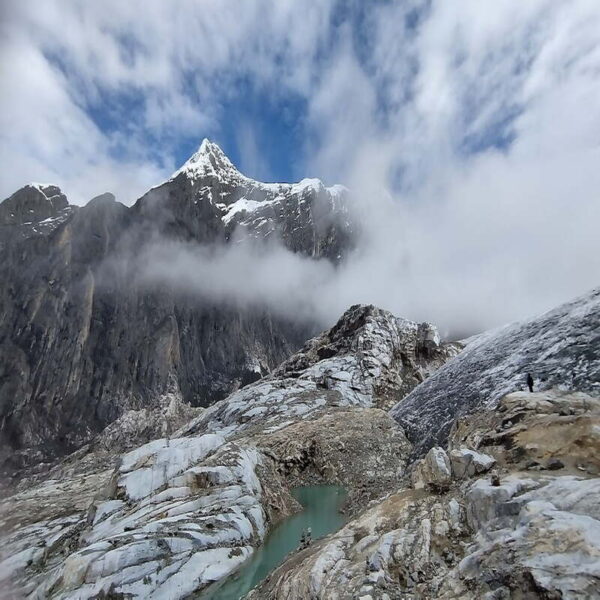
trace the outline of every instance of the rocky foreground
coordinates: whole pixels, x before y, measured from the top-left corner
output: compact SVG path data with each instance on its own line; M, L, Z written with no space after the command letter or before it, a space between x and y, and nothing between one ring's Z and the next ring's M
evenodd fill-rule
M2 502L3 545L0 578L7 589L36 598L92 598L102 593L129 594L141 598L182 598L231 572L253 552L273 524L299 508L288 492L292 485L339 482L350 490L350 510L355 510L399 484L411 448L402 431L385 410L457 352L456 345L441 343L434 326L402 320L373 307L352 307L334 328L314 339L267 378L246 387L206 410L186 408L175 393L165 411L130 411L107 428L94 442L58 464L48 473L23 479L17 492ZM162 437L118 456L127 445L159 431L157 420L171 431L191 409L201 412L169 437Z
M434 447L410 469L412 477L382 500L375 503L337 533L292 556L248 597L254 599L358 598L364 600L557 598L555 599L599 598L600 592L600 400L585 394L552 391L539 393L518 392L505 396L494 410L477 413L458 422L446 448Z
M292 486L317 483L341 484L349 491L348 523L342 530L293 554L249 595L252 599L359 598L363 600L457 598L592 598L600 594L600 401L594 391L599 383L596 357L600 320L599 293L594 292L559 310L561 327L551 327L554 312L530 323L524 345L534 343L539 355L583 366L577 379L569 375L536 382L537 393L488 394L484 387L478 401L460 401L456 383L493 377L499 381L506 361L505 346L488 335L478 373L474 348L442 343L433 326L402 320L374 307L352 306L332 329L313 339L266 378L245 387L207 409L190 409L174 387L159 409L128 411L85 447L41 473L27 475L15 489L7 490L1 504L0 588L6 598L187 598L231 573L259 546L272 526L299 508L289 491ZM421 406L415 402L420 390L440 379L453 383L451 401L437 419L426 395ZM432 432L425 443L400 422L419 423L419 414ZM521 387L516 370L509 371L513 389Z

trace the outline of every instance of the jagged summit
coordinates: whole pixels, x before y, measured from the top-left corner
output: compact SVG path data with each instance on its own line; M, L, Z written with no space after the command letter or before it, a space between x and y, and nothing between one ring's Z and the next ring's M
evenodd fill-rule
M182 173L184 173L193 178L213 176L223 180L243 178L243 176L236 168L218 145L207 138L204 138L198 150L172 175L171 180Z
M58 185L50 183L29 182L12 194L12 196L0 202L0 204L7 202L12 198L18 197L17 198L22 200L25 193L40 193L46 198L50 199L63 194L62 191Z
M251 187L267 193L276 194L286 191L295 194L301 194L307 190L311 190L318 193L326 191L336 198L349 192L344 186L337 184L327 188L320 179L312 178L305 178L296 183L268 183L257 181L241 173L218 145L207 138L204 138L198 149L179 169L174 172L169 181L184 173L192 180L211 177L222 183L228 183L244 187Z
M11 196L0 203L0 224L21 224L41 221L54 216L69 205L67 199L58 186L51 184L30 183L18 190Z

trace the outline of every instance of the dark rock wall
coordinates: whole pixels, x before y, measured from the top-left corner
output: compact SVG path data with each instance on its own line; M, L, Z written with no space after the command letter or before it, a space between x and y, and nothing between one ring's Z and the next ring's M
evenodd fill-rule
M275 234L287 248L311 257L338 260L351 241L350 224L336 219L336 208L325 189L304 189L298 194L289 186L282 188L279 201L259 210L263 216L241 214L228 222L221 217L229 204L244 196L260 201L277 195L246 180L228 182L213 176L193 180L184 173L145 194L131 209L116 202L111 194L104 194L82 207L69 206L58 188L27 186L0 205L0 461L11 467L50 458L76 448L127 410L153 406L174 380L186 403L204 407L270 371L315 333L316 323L296 323L272 314L265 307L241 308L235 305L204 301L191 294L179 293L159 283L148 284L137 277L143 248L157 239L214 246L228 243L233 234L254 243Z

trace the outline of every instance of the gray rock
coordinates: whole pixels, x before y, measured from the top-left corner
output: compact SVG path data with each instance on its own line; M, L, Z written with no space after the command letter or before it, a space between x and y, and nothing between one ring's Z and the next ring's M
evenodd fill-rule
M492 468L496 462L494 458L488 455L476 452L466 448L461 448L450 451L449 455L452 468L452 473L455 478L461 479L470 477L487 471Z
M452 473L450 460L446 452L441 448L435 447L430 449L426 456L415 465L412 472L412 481L415 489L421 489L425 488L434 491L445 491L450 487L452 479Z
M197 154L166 182L149 191L129 209L116 201L110 193L99 196L83 207L69 206L65 197L56 186L28 185L0 204L0 386L0 468L11 473L75 450L128 411L155 410L174 382L187 405L206 406L268 373L317 331L313 322L294 323L260 306L242 309L234 304L211 302L148 280L141 275L157 243L194 244L216 248L232 243L259 244L276 237L288 250L337 263L352 244L352 229L345 207L345 192L341 187L327 188L314 179L295 184L263 184L241 176L217 146L206 141Z
M560 460L556 458L550 458L546 463L545 468L551 470L558 470L564 468L564 463Z

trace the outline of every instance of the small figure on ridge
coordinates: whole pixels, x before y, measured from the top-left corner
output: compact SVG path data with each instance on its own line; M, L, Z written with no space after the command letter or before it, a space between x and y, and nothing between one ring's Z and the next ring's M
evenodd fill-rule
M529 392L533 392L533 387L534 381L532 376L531 373L528 373L527 376L527 384L529 391Z

